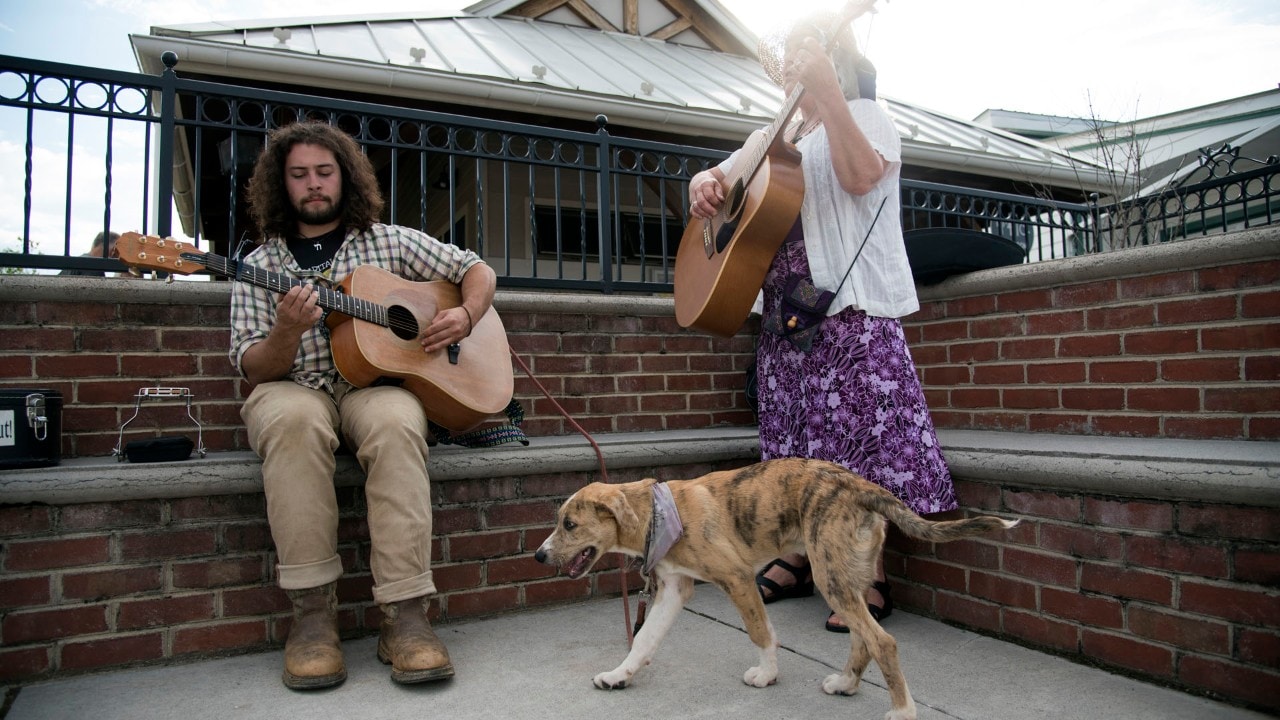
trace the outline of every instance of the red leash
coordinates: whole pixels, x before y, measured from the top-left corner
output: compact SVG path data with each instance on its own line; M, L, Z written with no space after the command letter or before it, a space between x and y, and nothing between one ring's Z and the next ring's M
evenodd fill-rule
M570 424L575 429L586 438L594 450L598 460L603 482L610 482L602 451L592 436L571 417L535 376L519 356L509 346L509 351L513 359L524 371L529 378ZM630 620L629 595L627 575L631 562L624 559L620 579L624 612L624 624L629 649L634 641L633 627ZM639 604L635 626L637 630L643 624L645 613L645 601L642 597Z

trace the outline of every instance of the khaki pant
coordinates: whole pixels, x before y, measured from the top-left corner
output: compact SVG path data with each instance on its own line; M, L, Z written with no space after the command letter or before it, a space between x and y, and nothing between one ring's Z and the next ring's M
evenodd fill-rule
M354 451L364 472L375 602L388 603L436 593L430 568L432 521L426 445L427 422L418 399L400 387L386 386L356 389L342 382L332 396L326 391L309 389L288 380L257 385L241 410L251 446L263 460L264 485L269 522L278 557L278 583L284 589L308 589L339 579L343 570L337 551L338 511L333 477L340 434Z

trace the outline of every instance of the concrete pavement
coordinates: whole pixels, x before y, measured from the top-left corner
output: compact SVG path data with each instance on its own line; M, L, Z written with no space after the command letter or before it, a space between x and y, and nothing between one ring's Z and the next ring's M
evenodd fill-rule
M172 666L123 670L32 685L21 689L5 720L128 719L230 720L240 718L374 719L385 720L524 718L566 720L610 718L882 718L890 706L881 674L873 663L857 696L829 697L820 691L821 679L842 666L848 651L847 637L822 630L826 609L821 598L790 600L768 606L781 640L779 682L762 690L742 684L741 675L757 658L733 607L719 590L701 585L654 660L625 691L600 691L591 686L592 675L618 665L626 651L621 599L611 599L444 625L437 629L449 648L458 674L452 681L414 686L397 686L375 657L376 637L345 642L349 679L338 688L310 693L291 692L280 684L282 653L278 651ZM1128 720L1255 720L1267 716L1099 670L899 611L885 621L899 644L902 665L922 720L995 720L1124 718Z

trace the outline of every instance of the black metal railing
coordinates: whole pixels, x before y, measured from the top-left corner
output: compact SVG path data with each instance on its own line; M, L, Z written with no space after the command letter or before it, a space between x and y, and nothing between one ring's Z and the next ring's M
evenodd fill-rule
M0 178L0 193L19 194L21 211L0 220L0 273L7 269L118 271L116 261L79 253L98 232L136 230L187 238L203 249L229 255L253 232L242 196L252 165L267 134L276 127L304 118L324 119L354 135L373 163L387 197L387 219L480 252L496 269L502 286L615 292L671 292L675 253L687 218L687 184L693 174L724 157L724 151L611 136L601 115L595 132L573 131L185 79L175 73L176 55L165 53L166 72L152 76L0 56ZM1141 228L1147 243L1274 220L1276 164L1273 159L1261 166L1179 187L1170 197L1122 205L1078 204L908 180L902 182L904 228L957 227L982 230L1017 242L1034 261L1109 249L1119 228Z
M966 189L948 185L903 179L901 192L904 230L936 228L951 228L982 231L1013 241L1021 248L1030 262L1057 258L1079 253L1070 250L1093 234L1095 211L1091 205L1049 200L1036 197Z
M416 227L442 239L476 250L495 266L504 286L596 289L604 292L670 290L674 257L687 216L687 179L724 156L723 151L613 137L601 115L596 132L579 132L183 79L174 72L177 57L166 55L167 71L156 77L0 56L0 131L23 138L23 147L9 177L22 177L20 222L0 238L0 267L118 271L117 262L74 252L98 232L146 229L158 235L177 235L213 252L232 253L252 231L242 194L258 151L270 130L300 119L322 119L354 135L372 161L387 198L387 221ZM41 162L41 156L60 158L56 163Z
M1225 145L1217 148L1204 148L1199 152L1197 167L1160 191L1142 197L1117 201L1098 208L1096 243L1091 251L1097 251L1153 244L1274 224L1280 214L1280 158L1273 156L1263 160L1240 156L1238 148Z

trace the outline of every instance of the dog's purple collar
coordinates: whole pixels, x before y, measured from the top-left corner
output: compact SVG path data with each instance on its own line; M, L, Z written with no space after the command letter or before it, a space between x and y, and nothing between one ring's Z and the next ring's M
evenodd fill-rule
M659 562L683 535L683 526L670 489L665 481L652 485L652 517L648 531L643 562L643 574L648 575Z

